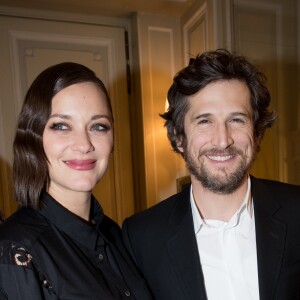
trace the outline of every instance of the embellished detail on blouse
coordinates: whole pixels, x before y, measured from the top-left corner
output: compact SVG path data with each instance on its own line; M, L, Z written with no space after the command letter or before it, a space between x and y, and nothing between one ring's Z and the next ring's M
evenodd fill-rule
M4 291L2 287L0 287L0 299L3 300L8 300L8 296L6 292Z
M134 299L153 299L135 270L125 249L122 244L120 227L113 221L104 215L99 204L93 199L91 207L91 218L95 221L95 225L84 222L75 215L71 213L52 198L45 193L44 198L44 205L38 211L28 207L21 207L0 226L0 299L19 300L27 299L44 300L70 299L74 300L102 298L106 300L121 299L125 300Z
M14 255L14 260L17 265L22 266L28 266L28 265L31 261L32 257L29 253L28 254L24 248L20 247L21 248L17 248L16 253Z
M32 262L32 257L28 251L23 247L22 247L15 243L8 241L10 242L4 242L0 244L0 262L3 264L12 264L32 269L32 265L31 260Z

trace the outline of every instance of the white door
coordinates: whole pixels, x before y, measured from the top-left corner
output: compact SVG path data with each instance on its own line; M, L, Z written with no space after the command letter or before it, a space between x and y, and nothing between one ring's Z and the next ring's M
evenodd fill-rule
M78 62L92 69L101 78L108 89L111 98L115 121L115 148L108 172L103 180L96 186L94 193L104 209L105 213L120 223L127 216L134 212L133 185L129 112L129 103L127 91L126 72L126 60L124 34L124 28L118 27L83 24L68 22L31 19L1 16L0 21L0 110L0 163L1 169L0 208L7 216L15 210L16 205L12 199L11 183L12 165L12 146L15 130L17 116L20 110L26 91L33 80L42 70L49 66L60 62L69 61Z

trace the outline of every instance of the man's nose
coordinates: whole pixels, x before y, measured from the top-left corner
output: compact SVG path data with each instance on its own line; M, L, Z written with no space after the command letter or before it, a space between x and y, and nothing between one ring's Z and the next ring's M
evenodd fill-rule
M231 129L225 124L217 124L214 131L212 135L212 145L217 147L221 149L225 149L232 145L234 142L232 135Z

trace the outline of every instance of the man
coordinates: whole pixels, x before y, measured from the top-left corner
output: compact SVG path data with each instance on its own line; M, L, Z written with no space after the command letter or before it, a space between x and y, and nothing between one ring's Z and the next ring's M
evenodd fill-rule
M223 49L204 53L191 60L188 66L177 74L168 93L169 109L162 115L165 120L169 139L174 150L182 155L190 172L191 182L190 187L151 208L124 221L124 239L128 249L149 284L155 299L168 300L206 299L213 300L234 299L238 300L259 299L275 299L279 300L300 299L300 187L273 181L254 178L248 174L254 161L266 128L271 127L276 117L274 113L268 110L270 96L265 84L265 77L243 57L233 55Z

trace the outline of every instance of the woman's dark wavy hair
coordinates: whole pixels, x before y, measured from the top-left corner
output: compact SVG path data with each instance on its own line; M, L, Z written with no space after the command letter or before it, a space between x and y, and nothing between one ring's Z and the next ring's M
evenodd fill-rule
M17 200L21 206L31 206L37 209L39 208L39 201L42 191L47 190L50 182L48 170L48 161L43 148L43 134L45 126L50 116L52 107L52 98L59 92L65 88L76 83L89 82L95 83L105 95L110 111L112 112L110 99L107 91L102 81L97 77L93 71L83 65L71 62L65 62L50 67L39 74L30 87L25 97L24 103L18 118L16 133L13 146L14 155L13 170L14 193Z
M259 151L259 142L263 137L266 129L272 126L276 118L276 114L268 109L270 102L270 95L266 85L266 76L262 73L244 57L235 55L224 49L219 49L215 51L209 51L190 59L189 65L177 73L173 79L173 83L168 92L168 98L169 106L167 111L160 116L166 120L165 124L168 136L174 151L180 153L178 146L186 146L186 138L184 130L184 119L189 107L188 96L193 95L210 83L222 80L236 79L245 82L250 90L251 98L251 104L253 112L254 130L254 135L257 142L257 148Z

